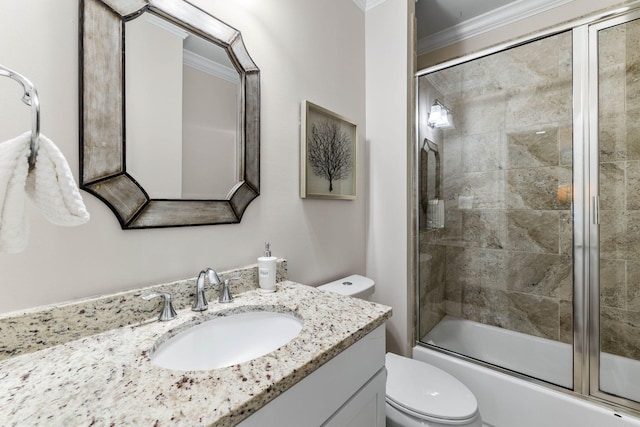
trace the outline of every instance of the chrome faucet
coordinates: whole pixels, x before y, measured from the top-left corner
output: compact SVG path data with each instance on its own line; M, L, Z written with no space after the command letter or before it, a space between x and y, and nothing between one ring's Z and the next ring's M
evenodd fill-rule
M210 284L216 285L221 283L221 282L216 272L212 268L208 268L200 272L197 281L197 285L195 297L194 301L192 305L192 311L204 311L208 309L208 304L206 299L204 290L205 286L205 277L208 276Z
M177 315L173 307L172 302L172 294L165 292L155 292L141 297L142 299L147 300L158 297L163 297L163 303L162 308L159 315L158 320L162 321L166 321L174 319Z
M222 288L219 299L219 303L227 303L232 302L234 298L233 297L230 292L229 288L229 284L231 280L236 280L240 278L238 277L231 277L233 278L225 279Z

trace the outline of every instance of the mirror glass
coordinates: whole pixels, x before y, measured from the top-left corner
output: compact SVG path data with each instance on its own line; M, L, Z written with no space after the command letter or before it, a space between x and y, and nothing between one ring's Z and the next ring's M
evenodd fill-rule
M113 211L123 229L238 223L250 203L259 195L260 179L260 72L247 51L239 31L185 1L174 0L81 0L80 108L80 187L102 200Z
M151 198L192 199L223 199L240 180L238 164L239 104L241 94L240 77L226 51L219 46L150 12L146 12L125 24L126 43L125 56L126 142L127 170L145 189Z

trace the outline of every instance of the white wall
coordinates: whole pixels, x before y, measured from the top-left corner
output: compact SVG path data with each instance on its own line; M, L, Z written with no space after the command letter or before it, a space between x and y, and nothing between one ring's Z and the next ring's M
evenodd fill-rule
M368 187L367 256L365 273L376 281L375 300L393 307L393 316L387 324L387 344L388 350L407 355L410 344L412 310L408 306L413 297L409 294L408 255L408 161L410 129L408 120L411 108L410 88L412 84L410 65L412 61L409 24L409 17L413 10L413 0L387 0L366 12L366 26L367 134L369 170L367 175Z
M353 1L341 0L267 2L251 0L194 0L194 4L241 30L247 48L261 72L261 196L250 204L240 224L196 227L123 231L108 207L84 191L83 197L92 217L88 224L74 228L63 228L48 223L30 204L28 211L31 233L27 250L19 255L0 254L0 312L4 312L194 276L204 267L210 266L221 270L256 262L266 240L272 242L273 255L289 258L289 278L302 283L315 284L353 273L365 274L365 208L368 196L365 190L364 167L360 168L360 198L355 201L303 200L299 198L299 126L301 101L307 99L359 123L359 163L364 163L365 83L365 15ZM41 99L42 132L55 141L67 158L77 179L79 155L78 144L78 0L0 1L0 63L26 75L36 84ZM20 102L16 82L0 77L0 142L15 136L29 128L29 109ZM394 212L392 216L380 220L400 220L400 231L404 235L404 217Z
M184 72L183 118L184 122L182 137L182 194L184 198L205 198L218 199L225 198L231 188L237 183L239 178L238 163L240 154L238 149L239 101L240 81L233 83L219 77L185 65ZM206 167L202 167L201 159L207 159Z
M127 37L125 62L126 66L125 79L127 86L125 93L126 105L126 145L127 171L139 182L144 183L145 191L153 198L180 198L182 193L183 159L182 141L183 125L183 45L184 35L176 34L148 21L145 15L127 22L125 32ZM153 143L153 162L149 161L149 143Z

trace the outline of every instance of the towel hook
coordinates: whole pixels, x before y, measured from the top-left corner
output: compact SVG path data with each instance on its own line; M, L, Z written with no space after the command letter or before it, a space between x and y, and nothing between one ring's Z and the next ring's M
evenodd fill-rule
M0 75L8 77L16 81L22 85L24 92L22 100L25 104L31 107L31 118L32 128L30 145L29 166L31 169L35 164L35 160L38 149L38 144L40 133L40 107L39 98L35 86L24 76L10 69L0 65Z

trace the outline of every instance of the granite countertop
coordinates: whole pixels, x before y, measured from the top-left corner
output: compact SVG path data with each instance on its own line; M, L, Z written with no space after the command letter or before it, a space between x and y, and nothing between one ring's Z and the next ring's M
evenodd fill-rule
M150 426L175 425L194 426L199 425L232 426L244 419L383 323L391 316L391 308L382 305L318 290L308 286L286 281L277 285L277 292L268 294L255 290L236 295L235 300L228 304L211 303L207 312L195 313L188 309L178 310L178 318L169 322L149 322L115 329L5 360L0 363L0 418L5 426L43 425ZM198 322L221 315L261 309L269 311L292 312L303 319L303 328L299 335L283 347L257 359L225 368L203 371L174 371L155 366L149 358L157 339L188 322Z

